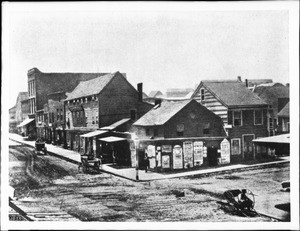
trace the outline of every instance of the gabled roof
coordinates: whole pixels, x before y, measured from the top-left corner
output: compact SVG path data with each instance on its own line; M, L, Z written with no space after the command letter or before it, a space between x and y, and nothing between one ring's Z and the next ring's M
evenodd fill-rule
M104 88L106 86L110 83L110 82L116 75L117 73L121 74L119 72L115 72L115 73L108 74L89 80L85 81L81 81L78 85L71 93L67 94L68 95L66 99L66 100L70 100L88 96L99 94Z
M150 97L148 98L153 98L158 96L163 95L161 91L151 91L148 96Z
M215 80L204 80L206 81L201 81L201 82L195 91L192 97L194 97L201 87L203 86L209 91L222 103L227 107L242 106L253 106L266 105L267 103L259 97L246 87L245 83L235 80L234 81L230 80L221 80L223 81L218 80L214 81Z
M167 89L166 94L166 98L182 98L186 97L189 93L194 91L194 89L190 88L185 88L179 89L181 88L175 89L176 88L172 89L174 88L170 89Z
M279 117L289 117L289 101L284 107L277 115Z
M264 84L268 84L273 83L273 80L271 79L250 79L246 80L248 81L248 86L250 87L256 85Z
M133 125L140 126L148 126L163 125L188 104L193 100L170 101L169 101L165 100L167 101L162 101L160 106L158 105L155 106L147 113L134 123Z

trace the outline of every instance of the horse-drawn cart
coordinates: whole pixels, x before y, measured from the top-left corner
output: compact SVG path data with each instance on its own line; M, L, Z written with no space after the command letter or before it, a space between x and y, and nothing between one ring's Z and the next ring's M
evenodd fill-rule
M83 170L84 173L88 172L91 169L97 171L95 172L100 172L101 164L101 159L95 157L90 155L81 155L81 163L80 163L78 168Z
M38 154L42 154L46 155L47 153L47 149L44 141L40 139L38 139L37 141L36 139L35 146L35 153Z

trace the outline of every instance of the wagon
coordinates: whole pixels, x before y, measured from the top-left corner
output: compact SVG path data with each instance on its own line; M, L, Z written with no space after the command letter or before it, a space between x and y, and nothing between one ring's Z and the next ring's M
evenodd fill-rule
M92 169L93 170L97 171L95 172L100 172L101 162L102 161L98 158L93 157L95 156L86 155L82 155L81 158L81 162L78 167L79 170L82 169L84 173L85 173Z
M250 191L251 190L246 189L246 194L248 199L252 204L251 208L250 209L246 209L243 205L243 204L238 201L238 195L242 193L242 190L238 189L234 189L232 190L228 190L223 193L223 197L225 198L229 205L231 205L240 215L245 216L255 216L259 215L255 210L254 208L255 204L255 194Z
M35 142L35 153L38 154L42 154L46 155L47 153L47 149L44 141L38 140Z

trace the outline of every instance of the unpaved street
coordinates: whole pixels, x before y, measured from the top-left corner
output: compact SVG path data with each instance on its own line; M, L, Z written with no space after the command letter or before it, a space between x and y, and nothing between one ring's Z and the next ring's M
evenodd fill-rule
M66 213L77 219L84 221L107 221L111 222L132 221L184 221L195 222L236 221L271 221L271 218L261 217L248 218L235 215L223 199L222 194L226 189L241 188L247 188L257 194L255 208L260 212L269 213L277 210L274 205L289 201L289 193L281 191L280 181L289 179L289 165L281 168L271 168L199 178L186 178L155 181L148 183L138 183L116 177L105 173L99 174L93 173L87 174L79 173L76 165L67 162L50 156L37 156L33 155L32 149L21 146L10 146L10 185L16 189L17 199L16 204L27 212L36 213Z

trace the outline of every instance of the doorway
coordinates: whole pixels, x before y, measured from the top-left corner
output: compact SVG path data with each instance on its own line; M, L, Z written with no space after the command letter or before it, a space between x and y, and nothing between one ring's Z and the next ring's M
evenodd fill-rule
M213 147L209 147L207 148L207 152L208 162L209 166L217 166L218 164L218 149L216 147L212 146Z
M253 142L252 142L255 137L254 138L254 134L250 134L252 135L243 135L243 149L244 159L249 160L249 159L253 159L254 157L254 147L253 149L254 145Z

